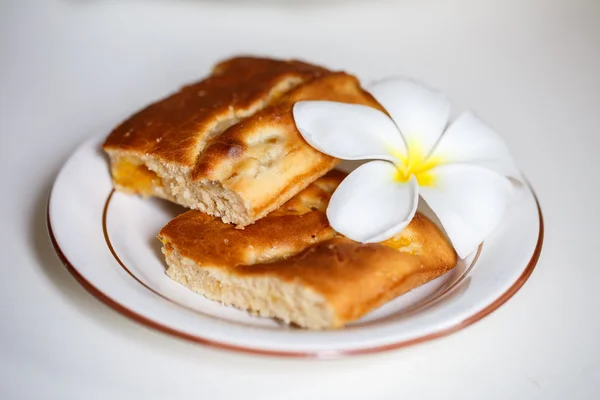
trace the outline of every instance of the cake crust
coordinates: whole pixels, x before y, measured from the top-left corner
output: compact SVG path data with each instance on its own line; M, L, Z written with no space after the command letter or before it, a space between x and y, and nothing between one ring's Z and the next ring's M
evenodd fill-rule
M185 86L175 93L148 106L133 115L113 130L104 143L104 150L124 150L142 155L151 154L165 162L174 162L192 168L199 153L212 135L221 133L227 127L263 108L287 91L300 84L329 73L326 69L298 61L281 61L262 58L244 57L237 57L222 62L213 67L212 74L202 81Z
M300 100L326 100L362 104L381 109L373 97L364 91L355 77L342 72L332 72L320 67L301 62L242 57L224 61L215 67L211 76L198 83L186 86L176 93L147 107L124 122L109 135L103 146L111 159L111 170L115 186L118 190L150 196L158 196L221 218L225 222L243 226L249 225L274 210L319 177L336 166L339 160L319 152L307 144L296 129L292 113L293 104Z

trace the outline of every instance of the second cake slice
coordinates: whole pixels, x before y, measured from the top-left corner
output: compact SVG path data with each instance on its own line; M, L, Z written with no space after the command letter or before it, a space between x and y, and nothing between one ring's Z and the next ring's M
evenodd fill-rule
M421 214L417 214L408 226L400 233L384 243L359 244L337 234L329 225L325 213L331 195L346 174L334 170L314 182L277 210L243 230L236 229L231 225L197 211L188 211L169 222L159 233L168 267L167 274L171 279L208 298L267 317L272 317L310 329L340 328L397 297L451 270L457 263L456 253L437 226Z

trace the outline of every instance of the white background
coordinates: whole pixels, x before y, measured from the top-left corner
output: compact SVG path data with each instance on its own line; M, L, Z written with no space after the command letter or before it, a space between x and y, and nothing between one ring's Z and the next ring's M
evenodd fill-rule
M328 398L361 399L459 398L464 399L600 399L600 258L598 254L600 140L600 1L428 0L303 2L281 1L135 1L65 0L44 2L0 1L0 256L0 398L91 399L123 398L218 399L222 398L297 399ZM142 327L106 307L82 289L57 260L47 238L44 221L46 196L60 165L79 142L99 129L107 130L136 109L183 84L200 78L216 60L238 52L300 58L353 72L366 80L393 74L411 75L449 93L459 109L471 107L503 135L540 198L547 226L543 255L530 280L516 296L489 317L450 337L391 353L324 362L248 356L201 347Z

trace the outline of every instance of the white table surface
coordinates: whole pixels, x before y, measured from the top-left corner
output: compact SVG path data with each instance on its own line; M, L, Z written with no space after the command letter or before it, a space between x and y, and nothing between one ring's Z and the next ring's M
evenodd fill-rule
M218 399L222 398L269 399L343 398L348 399L600 399L600 264L598 255L600 140L600 1L464 1L418 0L337 2L333 4L287 5L287 1L65 1L2 1L0 7L0 165L2 173L0 204L0 271L0 398L79 399ZM45 202L55 174L74 147L90 134L107 129L139 107L186 82L200 78L214 61L236 52L302 58L354 72L366 80L392 74L411 75L449 92L459 108L472 107L503 135L540 197L546 224L546 237L540 261L530 280L507 304L480 322L454 335L407 349L382 354L331 361L290 360L237 354L192 344L140 326L113 311L83 290L55 257L45 230Z

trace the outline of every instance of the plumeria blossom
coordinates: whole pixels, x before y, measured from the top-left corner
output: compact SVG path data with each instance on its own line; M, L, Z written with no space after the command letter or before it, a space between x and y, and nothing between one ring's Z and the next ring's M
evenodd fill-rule
M465 258L489 235L499 222L512 193L514 182L510 178L521 180L520 175L502 139L488 126L471 112L465 112L448 125L450 114L450 101L443 94L412 80L397 78L377 82L366 88L389 114L366 106L323 101L303 101L296 103L293 110L295 122L304 139L317 150L337 158L347 160L374 160L360 166L346 177L333 194L327 210L327 216L333 229L358 242L381 242L398 234L414 217L420 197L426 202L438 218L460 257Z

